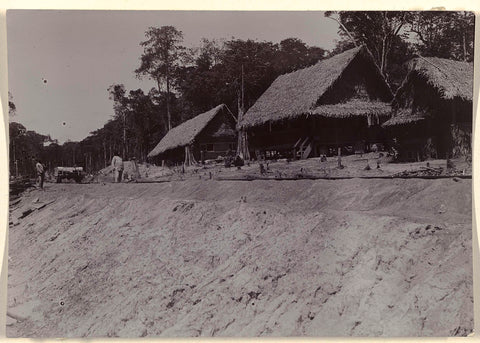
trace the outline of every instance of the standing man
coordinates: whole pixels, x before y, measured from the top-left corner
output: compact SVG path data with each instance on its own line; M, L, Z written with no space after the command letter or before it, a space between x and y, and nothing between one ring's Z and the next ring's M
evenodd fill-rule
M123 165L123 161L121 157L119 155L117 151L116 153L115 151L114 156L112 159L112 165L114 173L114 182L116 183L121 182L122 178L123 170L124 166Z
M43 185L45 177L45 168L42 163L40 159L37 158L36 168L37 178L39 185L40 189L44 190L43 189Z

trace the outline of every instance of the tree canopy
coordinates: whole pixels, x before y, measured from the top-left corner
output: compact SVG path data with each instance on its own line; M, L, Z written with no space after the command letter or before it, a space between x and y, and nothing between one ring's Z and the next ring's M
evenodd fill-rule
M147 39L139 44L145 49L141 57L141 66L135 70L136 74L140 77L147 76L157 82L158 90L160 93L162 90L162 85L165 85L167 98L166 107L168 130L172 127L171 123L170 102L170 92L172 85L175 85L175 77L177 68L179 67L182 54L185 49L181 44L183 40L183 33L172 26L163 26L159 28L151 27L146 31L145 35Z
M91 132L89 136L79 142L67 142L61 145L50 137L38 134L17 123L10 123L10 167L14 168L14 159L21 173L28 173L32 157L41 156L49 168L60 165L82 165L89 171L101 169L108 164L117 149L127 159L134 157L144 162L148 153L171 128L222 103L226 104L233 113L237 114L242 103L247 111L279 75L312 65L322 59L362 44L368 47L381 71L394 91L406 75L405 62L415 55L432 56L469 61L473 60L474 14L467 12L423 12L373 11L369 12L331 11L324 14L337 22L340 38L331 52L320 47L310 46L298 38L291 37L276 43L272 42L240 39L218 40L202 39L196 47L187 49L183 45L183 32L172 26L150 27L145 32L145 40L139 43L143 49L138 68L134 71L139 78L148 78L155 81L156 87L146 92L140 89L128 90L119 82L108 87L106 94L111 99L114 114L104 126ZM18 111L9 93L9 113L13 116Z
M405 62L409 60L415 55L430 56L469 61L473 60L474 14L469 12L431 11L336 11L327 11L324 15L338 22L341 39L337 44L333 52L336 54L358 45L366 45L372 53L378 66L393 90L397 88L405 76Z

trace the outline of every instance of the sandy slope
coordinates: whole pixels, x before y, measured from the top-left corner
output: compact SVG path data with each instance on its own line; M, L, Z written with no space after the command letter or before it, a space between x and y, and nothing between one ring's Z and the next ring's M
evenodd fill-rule
M337 336L345 335L424 336L467 335L473 327L472 265L471 256L471 180L366 180L327 181L193 181L156 184L71 184L49 185L46 192L30 191L12 210L10 232L8 305L10 314L26 319L22 321L11 320L6 332L10 336L116 336L127 337L150 336ZM17 219L25 209L48 204L21 219Z

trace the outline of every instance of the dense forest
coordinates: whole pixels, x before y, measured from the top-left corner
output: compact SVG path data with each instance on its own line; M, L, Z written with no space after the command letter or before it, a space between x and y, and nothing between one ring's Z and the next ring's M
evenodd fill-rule
M32 157L40 157L49 169L58 166L82 166L89 172L103 168L108 164L114 151L118 151L127 159L135 158L144 162L148 153L171 128L224 102L235 115L241 106L240 96L241 84L243 78L243 104L245 112L279 75L312 65L322 59L359 45L366 45L372 53L380 69L393 91L397 89L406 74L405 62L416 55L432 56L473 62L474 14L469 12L325 12L326 17L338 23L340 38L331 52L319 47L309 46L298 38L288 38L278 43L240 39L220 40L203 39L196 48L186 48L183 44L183 33L173 26L151 27L145 31L145 40L138 43L144 48L135 72L138 78L150 78L157 85L146 93L142 89L127 90L121 82L111 85L104 94L111 99L115 115L104 125L79 142L67 142L61 145L51 137L36 133L15 122L16 108L13 98L9 95L10 133L10 175L27 175L33 172Z

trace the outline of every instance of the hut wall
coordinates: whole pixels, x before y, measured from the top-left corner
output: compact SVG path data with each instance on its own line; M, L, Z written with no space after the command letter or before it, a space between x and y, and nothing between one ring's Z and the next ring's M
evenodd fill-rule
M429 157L436 158L437 156L437 146L435 138L424 134L429 131L430 122L426 121L421 121L421 122L395 126L388 129L392 140L395 139L397 143L390 142L391 146L398 150L399 154L398 158L402 161L419 161Z
M237 142L237 133L235 127L235 122L233 117L224 110L218 114L196 138L192 153L197 161L202 161L202 150L203 152L203 159L214 159L220 156L225 156L229 151L235 151Z
M408 84L397 97L393 103L394 113L402 112L413 115L420 115L426 118L423 122L402 125L390 131L390 135L399 139L400 155L407 160L421 160L429 158L446 158L446 156L466 156L471 154L472 120L472 106L471 102L456 99L452 100L445 100L441 98L440 94L421 77L413 77Z
M472 103L456 99L451 101L452 115L452 122L450 126L450 131L452 146L451 153L453 157L467 156L471 156L472 152Z
M160 164L162 160L166 161L167 166L168 165L173 165L182 164L185 158L185 153L184 155L185 148L182 146L174 149L168 150L161 154L155 157L153 161L158 164Z
M269 124L250 130L250 135L249 139L252 147L259 152L265 154L265 152L277 152L284 157L293 157L293 147L298 140L303 141L307 136L312 144L313 149L310 156L313 157L324 154L329 155L337 155L337 147L341 147L344 154L354 153L356 148L362 146L361 150L366 151L370 144L383 142L385 139L384 135L380 128L369 128L367 124L366 118L361 117L343 118L326 118L318 116L311 116L269 125Z
M472 152L472 134L471 125L466 126L458 124L454 124L451 128L452 144L452 156L456 157L465 156L471 156Z

